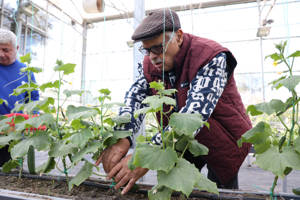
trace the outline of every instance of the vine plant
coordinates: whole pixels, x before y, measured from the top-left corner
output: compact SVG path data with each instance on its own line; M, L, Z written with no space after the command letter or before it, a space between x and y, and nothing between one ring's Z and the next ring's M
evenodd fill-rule
M296 57L300 57L300 51L296 51L288 56L285 55L285 51L287 43L286 41L276 45L276 52L266 57L273 59L274 65L281 64L288 68L282 72L283 75L270 83L273 89L278 89L284 87L289 91L290 95L285 102L278 99L273 99L269 102L248 106L247 111L249 113L253 116L260 115L264 113L268 115L273 115L278 118L281 123L281 127L280 129L273 127L268 123L264 121L259 122L257 125L250 130L246 132L238 142L239 146L244 142L252 143L255 150L256 164L263 169L272 172L275 176L270 192L271 199L276 199L274 192L275 186L276 188L278 177L283 178L289 174L293 169L300 170L300 136L299 113L299 103L300 99L298 94L296 88L300 81L300 76L294 74L294 61ZM300 187L293 189L293 193L300 195ZM284 119L283 114L288 117Z
M114 144L121 138L127 137L131 133L124 131L114 131L113 127L118 124L129 121L129 117L114 117L112 110L114 106L120 106L120 104L114 103L110 103L110 92L107 88L99 90L98 105L93 107L68 105L66 109L64 105L67 101L67 99L73 95L81 95L83 91L77 90L64 90L62 95L62 85L67 82L64 77L74 72L75 64L65 63L58 60L54 69L58 74L58 80L39 85L30 81L22 85L15 89L12 95L18 95L28 91L29 95L32 90L38 90L41 94L53 90L56 95L56 100L52 97L46 97L38 101L30 101L27 103L16 104L12 112L20 112L30 114L38 111L38 115L25 120L23 116L15 116L9 117L1 116L0 127L0 132L4 133L0 138L0 147L7 145L11 145L9 147L12 159L3 165L2 171L9 172L18 166L20 160L23 162L22 158L28 155L28 164L29 172L33 174L40 173L48 173L55 168L65 174L70 190L75 185L79 185L99 169L86 158L86 154L92 154L92 159L97 159L101 152L106 148ZM48 161L35 169L34 152L35 150L48 152ZM30 55L28 54L21 58L22 62L27 64L28 66L22 69L23 72L32 73L37 73L41 71L39 68L31 67L29 65L31 61ZM68 175L69 171L76 167L80 162L84 162L81 169L71 180ZM14 130L11 132L9 123L14 122ZM4 99L0 103L6 103ZM19 171L22 172L22 164ZM62 102L63 96L65 98Z
M188 197L195 187L196 188L218 194L216 184L207 179L197 168L183 157L184 154L188 149L194 156L205 155L209 152L207 148L194 139L194 132L204 125L209 125L205 122L203 122L200 114L176 113L171 113L168 126L171 128L164 128L161 123L156 117L155 113L160 113L160 118L167 114L163 112L163 105L175 106L176 103L174 99L169 96L177 91L174 89L165 89L162 82L150 82L150 88L154 88L157 92L157 94L146 98L142 103L149 105L135 112L135 117L137 117L141 114L148 114L153 115L157 123L157 132L160 132L162 136L162 145L157 145L153 144L144 136L140 135L137 139L137 145L132 158L129 164L129 168L142 167L157 171L157 179L158 183L148 193L149 200L163 200L170 199L173 192L177 191Z

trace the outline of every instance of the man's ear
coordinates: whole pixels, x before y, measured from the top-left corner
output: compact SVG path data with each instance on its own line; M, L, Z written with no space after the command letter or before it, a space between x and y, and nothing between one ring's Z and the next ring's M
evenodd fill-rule
M183 33L182 29L178 29L176 32L176 40L179 46L181 46L183 42Z
M16 48L17 52L19 49L19 45L17 45Z

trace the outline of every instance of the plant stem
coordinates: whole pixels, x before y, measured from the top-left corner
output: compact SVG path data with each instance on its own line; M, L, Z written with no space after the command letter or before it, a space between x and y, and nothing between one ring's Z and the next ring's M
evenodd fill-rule
M271 200L275 200L278 198L275 197L274 199L274 190L277 184L278 178L278 177L277 175L274 179L273 184L271 188L270 194L271 198Z
M191 143L188 143L185 148L180 157L181 158L183 158L185 152L190 144Z
M280 116L277 116L279 120L286 129L288 132L289 130L289 129Z

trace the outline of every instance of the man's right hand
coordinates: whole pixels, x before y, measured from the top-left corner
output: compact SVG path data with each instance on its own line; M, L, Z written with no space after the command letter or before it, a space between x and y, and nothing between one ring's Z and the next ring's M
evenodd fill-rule
M115 144L105 150L102 153L96 162L95 165L99 165L102 161L103 165L103 167L106 173L109 173L112 168L120 162L122 158L126 155L130 147L130 143L128 139L126 138L122 138Z

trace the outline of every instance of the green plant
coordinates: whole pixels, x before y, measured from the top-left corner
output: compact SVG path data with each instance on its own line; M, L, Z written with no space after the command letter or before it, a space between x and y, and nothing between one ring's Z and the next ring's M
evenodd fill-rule
M270 83L273 89L278 89L283 87L287 88L291 96L284 102L278 99L273 99L269 102L248 106L247 111L253 116L260 115L264 113L268 115L273 115L281 122L281 126L278 128L274 127L270 124L264 121L259 122L257 125L250 130L246 132L238 142L239 146L244 142L252 143L254 145L256 160L256 164L263 169L272 172L275 176L270 193L272 199L275 199L274 194L274 190L277 184L278 177L282 178L290 173L293 169L300 170L300 137L299 114L299 101L300 99L295 88L300 83L300 76L293 73L294 64L294 60L296 57L300 57L300 51L297 51L285 57L285 50L287 42L284 42L276 45L277 52L265 57L273 59L275 65L282 64L287 67L287 70L283 71L282 76ZM289 121L287 122L283 118L284 114ZM295 194L299 194L295 188L294 191Z
M142 167L157 171L157 178L158 184L151 189L148 193L149 199L161 199L163 200L171 198L173 191L177 191L189 196L193 189L196 188L218 194L216 184L204 177L194 165L190 163L183 157L184 153L188 150L195 156L204 155L208 154L208 149L193 138L195 131L204 125L209 125L205 122L203 122L200 114L174 113L170 114L169 129L165 129L162 124L164 123L158 119L155 114L159 113L161 119L172 110L163 113L163 105L175 106L176 103L174 99L170 97L177 90L173 89L167 89L166 91L162 82L152 82L149 87L157 90L157 94L146 98L142 103L150 105L135 112L135 117L137 117L141 114L150 114L156 119L157 125L156 132L160 132L162 137L162 145L157 145L153 144L143 136L139 136L137 139L137 145L133 156L129 164L129 168Z
M2 116L0 123L0 132L6 133L0 137L0 145L10 145L10 149L12 160L8 161L3 167L3 172L8 172L12 169L18 166L19 161L23 162L23 156L29 156L29 171L32 173L48 173L55 168L65 174L70 190L75 185L79 185L91 175L95 167L99 172L99 168L85 158L85 154L91 154L95 160L104 149L114 144L120 139L128 136L131 132L119 131L114 131L113 127L118 124L127 122L130 118L115 116L111 109L121 104L115 103L107 103L111 100L109 89L103 89L99 90L98 105L92 107L68 105L66 109L64 105L69 97L73 95L81 95L83 91L77 90L65 90L62 94L62 85L67 82L64 77L74 72L75 65L69 63L65 64L61 61L57 61L54 71L58 73L58 80L45 83L41 85L30 82L20 86L14 90L13 95L17 95L27 91L39 90L40 93L45 93L49 90L53 90L56 95L56 100L52 97L46 97L38 101L29 101L28 103L16 104L13 112L21 112L31 114L38 111L39 115L26 120L21 116L6 117ZM35 167L34 158L34 150L48 152L48 161L40 166ZM84 165L73 179L69 179L68 172L80 163ZM38 68L27 67L22 70L29 73L33 72L38 73ZM31 60L29 54L21 58L21 61L29 65ZM15 130L11 132L7 123L12 121L14 119L15 126ZM38 128L42 126L46 127L43 130ZM20 173L23 170L21 166Z

